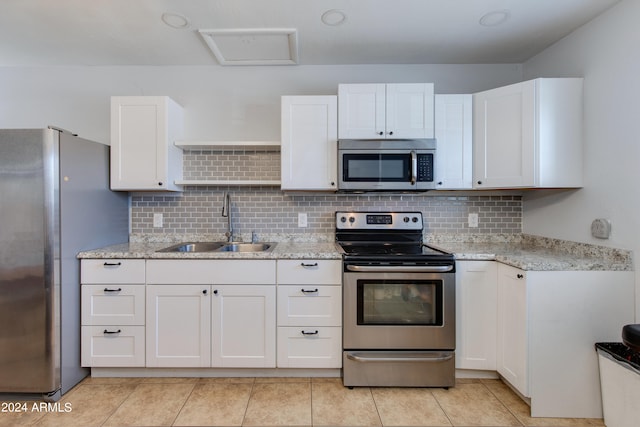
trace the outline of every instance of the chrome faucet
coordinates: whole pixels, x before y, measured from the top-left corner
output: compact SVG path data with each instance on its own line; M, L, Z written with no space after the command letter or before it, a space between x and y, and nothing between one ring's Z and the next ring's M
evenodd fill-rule
M223 196L223 205L221 217L227 217L227 224L228 230L225 234L228 242L232 242L233 240L232 214L230 196L229 192L225 192Z

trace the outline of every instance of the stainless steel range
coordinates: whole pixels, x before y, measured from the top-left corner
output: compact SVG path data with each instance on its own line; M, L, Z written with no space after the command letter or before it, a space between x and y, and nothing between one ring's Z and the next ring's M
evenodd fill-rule
M423 245L423 220L421 212L336 212L336 239L345 252L343 259L343 378L345 386L449 387L454 385L455 377L454 353L455 349L455 261L452 255Z

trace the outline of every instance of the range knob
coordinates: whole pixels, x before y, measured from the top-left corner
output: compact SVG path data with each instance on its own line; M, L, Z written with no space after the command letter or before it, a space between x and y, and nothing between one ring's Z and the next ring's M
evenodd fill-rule
M413 216L415 217L412 218L412 222L417 223L418 221L418 217Z
M351 216L353 217L349 217L349 221L350 223L354 223L355 221L355 217Z
M403 218L403 220L406 224L407 223L410 221L410 218L406 216Z
M344 223L346 222L346 217L344 216L343 215L340 219L341 222Z

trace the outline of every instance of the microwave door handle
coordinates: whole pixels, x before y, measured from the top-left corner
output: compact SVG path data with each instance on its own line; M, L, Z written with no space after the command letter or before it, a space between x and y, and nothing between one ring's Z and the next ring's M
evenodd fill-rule
M415 151L411 151L411 185L416 185L417 179L417 155Z

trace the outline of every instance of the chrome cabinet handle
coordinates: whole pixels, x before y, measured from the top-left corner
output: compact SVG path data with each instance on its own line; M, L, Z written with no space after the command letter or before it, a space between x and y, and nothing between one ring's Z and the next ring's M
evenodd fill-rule
M451 360L454 356L449 354L448 355L426 356L413 356L383 357L385 356L379 357L373 355L369 357L356 354L347 354L347 358L354 361L361 362L431 362L441 362Z

